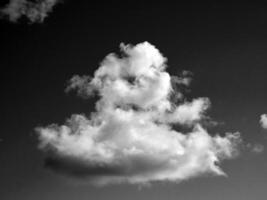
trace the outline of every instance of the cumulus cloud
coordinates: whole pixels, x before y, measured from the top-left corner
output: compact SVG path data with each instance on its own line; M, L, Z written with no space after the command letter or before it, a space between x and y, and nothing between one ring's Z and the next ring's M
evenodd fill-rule
M262 127L262 128L267 129L267 114L262 114L260 117L260 123Z
M74 114L62 125L53 124L45 127L36 128L39 138L39 148L47 153L46 166L56 172L86 179L94 184L123 183L149 183L155 181L172 181L177 182L205 174L226 175L218 165L223 160L232 158L238 155L238 146L241 142L240 133L227 133L222 136L218 135L210 135L201 124L210 105L209 98L197 98L190 101L186 100L180 91L172 83L174 78L177 85L189 85L188 73L182 73L180 77L171 77L166 70L166 59L151 43L145 42L134 46L121 44L122 57L111 53L106 57L95 72L93 77L76 75L70 81L66 91L75 90L83 97L89 97L93 95L99 96L94 112L87 116L80 114ZM183 132L174 128L176 124L187 127L189 131ZM171 100L172 95L176 95L176 101Z
M33 1L27 0L10 0L8 4L0 11L2 16L7 18L12 22L16 22L23 16L27 17L28 20L32 23L42 23L44 20L48 15L48 13L52 12L53 8L60 0L37 0Z

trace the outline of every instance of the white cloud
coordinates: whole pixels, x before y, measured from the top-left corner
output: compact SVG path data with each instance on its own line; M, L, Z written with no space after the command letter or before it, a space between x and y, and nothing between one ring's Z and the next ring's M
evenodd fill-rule
M43 22L44 20L52 10L53 8L60 0L38 0L34 1L24 0L10 0L8 4L0 11L2 15L8 17L8 19L12 22L17 22L22 16L26 16L28 20L32 23L38 22L39 23Z
M262 114L260 117L260 123L262 127L262 128L267 129L267 114Z
M223 136L216 135L212 136L201 126L200 122L205 116L205 112L210 104L208 98L200 98L194 99L190 102L184 100L183 95L179 95L179 104L170 101L172 93L182 93L173 89L171 82L171 77L166 70L166 58L151 44L145 42L134 46L121 44L121 49L124 56L120 58L114 54L109 54L94 73L94 77L82 76L75 76L70 80L70 84L66 91L77 89L79 95L89 96L95 93L100 97L96 104L96 111L89 117L82 115L74 115L63 125L53 125L37 128L41 149L48 153L47 166L58 172L85 178L95 184L119 183L123 182L132 183L148 183L154 181L172 181L176 182L204 174L225 175L218 165L222 160L234 158L238 153L238 145L241 141L239 133L228 133ZM187 133L179 132L172 127L176 122L183 126L191 127L191 131ZM179 84L188 85L188 76L175 77Z
M257 153L262 153L264 150L264 146L262 144L258 144L250 145L248 143L248 148L252 151L250 152Z
M210 102L208 98L197 98L199 99L195 99L191 102L185 102L182 104L178 106L169 114L164 113L162 120L169 122L183 124L185 125L186 124L188 125L195 124L196 121L199 121L205 117L204 115L205 111L209 108L210 104Z

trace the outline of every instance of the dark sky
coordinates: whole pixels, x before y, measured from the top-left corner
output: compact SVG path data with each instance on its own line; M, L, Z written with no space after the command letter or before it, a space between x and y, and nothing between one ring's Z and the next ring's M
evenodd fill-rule
M178 184L170 183L156 183L150 187L141 189L135 185L116 185L99 188L62 177L43 168L43 154L36 148L38 144L34 130L35 126L56 123L62 124L72 113L90 113L94 107L94 100L85 100L78 98L73 94L66 94L64 90L67 82L74 74L92 74L98 67L101 60L110 52L117 52L120 42L136 44L145 41L152 43L168 58L168 71L173 75L179 74L182 70L189 70L194 74L189 97L209 97L212 103L209 116L222 124L209 130L210 134L240 131L245 142L266 145L267 133L259 125L259 116L267 111L267 6L260 4L219 4L215 3L189 4L178 4L124 2L120 4L90 3L86 1L69 0L57 6L48 18L41 24L28 24L22 21L16 24L1 20L0 43L1 89L0 164L0 200L29 200L114 199L143 199L148 200L153 199L214 200L233 199L237 200L266 199L267 193L267 162L266 153L256 154L247 151L243 152L239 158L224 162L222 167L229 177L199 177Z

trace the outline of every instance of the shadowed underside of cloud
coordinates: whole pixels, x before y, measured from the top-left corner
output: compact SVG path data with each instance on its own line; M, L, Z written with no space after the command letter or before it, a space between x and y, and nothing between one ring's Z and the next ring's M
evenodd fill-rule
M33 1L27 0L10 0L10 2L0 11L2 16L2 17L6 17L12 22L16 22L23 16L27 17L28 20L32 23L42 23L44 20L48 15L48 13L52 12L53 7L61 0L37 0Z
M98 95L99 99L96 103L96 110L89 117L79 114L72 115L64 125L53 124L46 127L37 127L37 131L40 143L39 148L47 153L46 166L57 172L87 179L94 184L123 183L148 183L154 181L172 181L176 182L204 174L225 175L218 165L223 160L235 157L238 153L238 145L241 141L239 133L227 133L223 136L216 135L212 136L202 127L201 122L206 118L205 113L210 104L209 98L196 98L189 102L185 98L178 86L188 87L191 79L185 71L180 77L170 76L166 69L166 58L151 44L144 42L134 46L121 44L122 57L111 53L104 59L100 66L95 72L93 77L76 75L71 80L66 90L77 90L78 94L84 97L89 97L93 95ZM186 127L191 131L185 133L174 129L174 125ZM176 87L171 83L175 82Z

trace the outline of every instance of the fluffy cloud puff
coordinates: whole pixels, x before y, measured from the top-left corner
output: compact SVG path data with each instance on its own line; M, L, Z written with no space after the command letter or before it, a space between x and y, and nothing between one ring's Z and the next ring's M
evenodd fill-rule
M262 114L260 117L260 123L262 127L262 128L267 129L267 114Z
M33 1L25 0L10 0L10 1L1 11L2 16L6 16L12 22L17 22L17 20L23 16L26 16L28 20L32 23L36 23L35 22L39 23L43 22L46 17L47 17L49 12L51 12L53 8L60 0L37 0Z
M118 57L114 54L109 54L95 72L93 77L85 76L74 76L70 81L67 91L75 89L79 95L87 97L98 95L99 99L96 103L96 111L88 117L83 115L72 115L64 125L53 124L46 127L40 127L36 128L39 138L39 148L47 153L46 166L57 172L83 178L94 184L123 183L149 183L153 181L172 181L176 182L204 174L226 175L218 165L222 160L235 157L238 153L238 145L241 141L239 133L227 133L223 136L218 135L212 136L201 126L201 120L205 119L205 113L210 104L209 98L197 98L189 102L185 100L181 91L175 91L171 79L176 79L176 85L188 85L190 81L188 73L184 73L179 77L171 77L166 70L166 58L151 44L144 42L134 46L121 44L122 57ZM177 125L189 128L187 133L176 130L173 126ZM177 96L175 101L171 101L173 95Z

